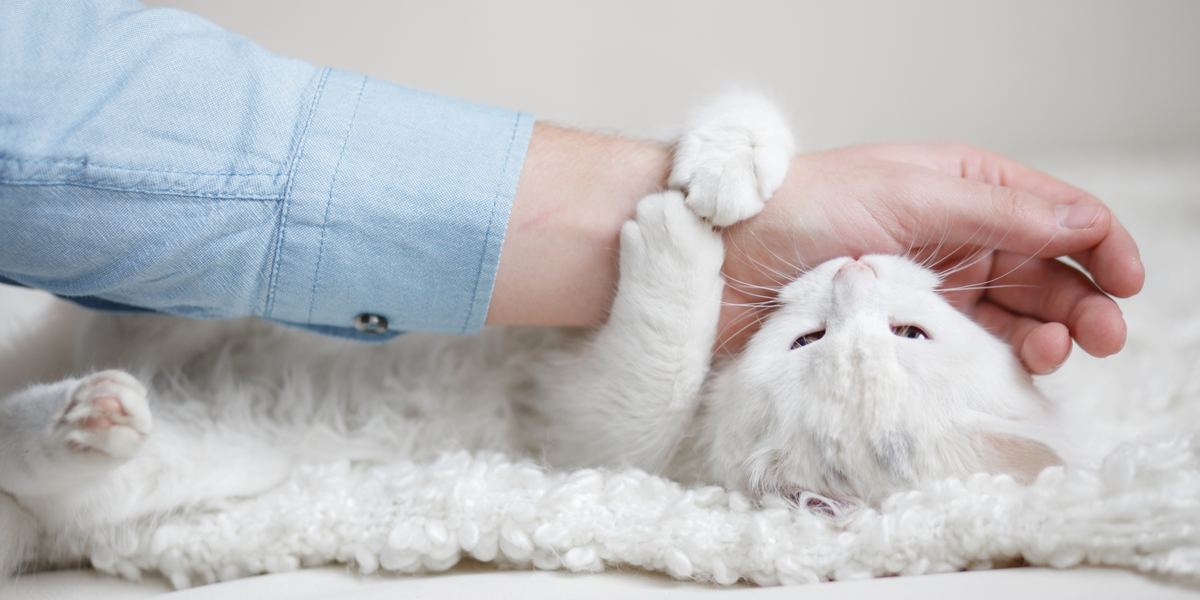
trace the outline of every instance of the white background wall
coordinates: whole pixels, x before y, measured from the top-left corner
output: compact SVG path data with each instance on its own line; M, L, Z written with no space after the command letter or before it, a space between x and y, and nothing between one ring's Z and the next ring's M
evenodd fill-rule
M1028 0L803 1L629 0L361 0L329 2L282 0L157 0L201 14L280 53L470 99L527 110L542 118L575 125L649 136L664 130L683 110L729 82L761 86L781 100L810 148L879 140L959 139L1022 155L1125 151L1158 153L1200 146L1200 1Z

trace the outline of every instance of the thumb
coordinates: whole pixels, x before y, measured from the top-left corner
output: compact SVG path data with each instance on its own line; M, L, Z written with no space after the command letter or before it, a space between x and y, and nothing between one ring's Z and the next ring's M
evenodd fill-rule
M1106 236L1112 221L1112 215L1103 203L1089 195L1063 201L1054 201L1019 189L931 174L928 201L923 208L930 214L916 216L915 223L941 224L943 231L917 231L917 237L927 243L953 244L990 247L1028 256L1055 257L1084 251L1097 245Z

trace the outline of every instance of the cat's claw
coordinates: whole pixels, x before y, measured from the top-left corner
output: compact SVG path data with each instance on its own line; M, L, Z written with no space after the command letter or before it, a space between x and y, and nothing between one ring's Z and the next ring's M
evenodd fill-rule
M726 96L697 112L691 125L677 143L669 185L687 191L686 204L700 216L717 226L728 226L753 216L762 210L765 203L784 182L795 148L795 142L784 119L778 110L764 98L755 94L739 93Z
M70 390L67 404L54 427L55 433L68 449L75 452L96 454L116 459L127 459L136 454L151 429L152 422L145 387L133 376L118 370L106 370L84 377Z

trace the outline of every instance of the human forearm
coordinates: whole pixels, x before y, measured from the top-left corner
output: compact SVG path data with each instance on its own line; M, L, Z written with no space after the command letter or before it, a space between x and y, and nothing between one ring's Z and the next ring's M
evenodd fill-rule
M151 311L200 318L260 317L338 335L380 342L402 331L475 332L483 325L502 241L533 121L528 115L452 99L340 70L321 68L273 55L245 39L181 11L142 8L134 2L64 3L17 0L0 4L0 241L0 281L40 288L97 308Z
M574 326L593 325L603 321L611 302L617 277L617 238L622 223L629 218L638 199L664 186L670 163L669 149L661 144L575 130L539 123L534 129L512 209L487 320L489 324Z

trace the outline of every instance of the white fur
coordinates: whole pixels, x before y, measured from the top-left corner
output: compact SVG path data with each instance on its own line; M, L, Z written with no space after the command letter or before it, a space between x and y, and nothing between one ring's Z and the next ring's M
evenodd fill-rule
M671 186L688 190L687 204L698 214L718 226L727 226L756 215L783 182L796 147L791 131L780 112L761 95L744 91L726 94L693 112L677 142L673 167L669 180Z
M1 565L60 563L88 555L96 567L128 575L156 567L181 584L336 560L355 560L363 570L447 569L466 551L477 557L588 571L619 560L726 583L742 575L761 582L817 577L812 567L749 570L756 558L734 556L742 531L757 530L765 549L776 525L792 532L791 553L805 528L830 532L831 522L785 509L814 494L837 501L880 502L891 493L982 470L1029 476L1030 465L1005 453L1012 448L1053 446L1036 435L1050 420L1041 398L1004 346L935 295L936 276L904 259L876 255L852 264L842 258L819 266L781 291L782 308L772 315L742 354L710 370L721 290L722 245L709 223L724 225L755 213L783 179L793 146L775 113L742 97L703 117L677 147L675 181L688 191L649 195L621 231L621 281L609 322L594 333L496 329L474 338L408 334L385 346L367 347L251 321L208 323L167 318L85 315L64 307L58 321L74 323L80 351L58 369L59 382L16 390L0 403L0 500L0 522L22 521L21 531L0 550ZM728 511L689 513L731 523L727 529L662 529L671 549L648 556L632 546L604 546L599 522L621 530L636 515L592 514L621 504L586 501L596 497L674 498L681 507L728 503ZM498 458L448 458L429 467L414 466L458 450L524 455L556 467L635 467L693 483L720 483L772 508L752 517L743 495L707 488L689 492L645 474L560 476ZM278 547L264 538L230 542L223 533L281 519L296 527ZM53 363L60 340L33 338L20 351ZM893 335L892 324L919 324L932 338L914 341ZM542 511L571 509L590 526L572 527ZM792 350L793 339L816 328L827 330L823 340ZM309 518L341 532L304 539ZM714 549L701 561L687 547ZM351 497L362 512L344 512Z
M782 290L783 307L772 314L740 355L714 377L699 431L702 453L709 461L708 479L751 494L813 492L838 498L878 502L891 492L928 480L980 471L1006 471L1024 478L1037 473L997 468L1006 459L988 436L1034 437L1052 422L1048 407L1009 349L936 295L937 279L931 273L900 257L871 255L856 262L844 257L821 264ZM918 325L930 339L907 339L892 332L895 325ZM814 330L825 330L824 337L801 348L789 349L795 339ZM1039 443L1058 448L1056 440L1041 438ZM1020 447L1035 444L1013 440Z

